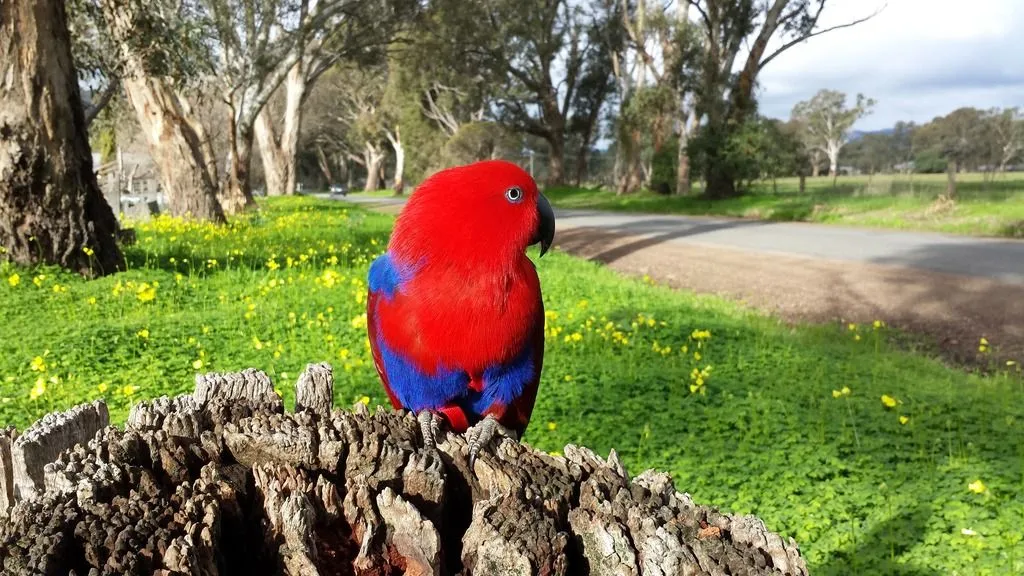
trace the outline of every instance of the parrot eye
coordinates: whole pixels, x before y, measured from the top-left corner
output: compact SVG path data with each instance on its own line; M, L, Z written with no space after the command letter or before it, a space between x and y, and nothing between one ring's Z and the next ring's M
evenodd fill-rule
M516 203L520 202L523 198L523 191L518 187L514 186L505 191L505 195L507 200L512 203Z

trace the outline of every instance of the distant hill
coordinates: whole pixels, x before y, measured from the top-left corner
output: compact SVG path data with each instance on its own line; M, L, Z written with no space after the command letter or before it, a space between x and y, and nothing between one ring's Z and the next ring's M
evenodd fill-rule
M850 142L855 141L861 138L866 135L870 134L874 134L889 135L893 133L894 129L890 127L877 130L867 131L853 130L850 134Z

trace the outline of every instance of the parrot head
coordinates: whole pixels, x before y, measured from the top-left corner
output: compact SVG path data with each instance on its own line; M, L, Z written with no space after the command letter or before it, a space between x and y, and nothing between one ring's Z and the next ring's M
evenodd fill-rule
M552 245L555 229L554 213L547 199L540 193L534 180L528 173L514 163L498 160L489 160L441 170L428 178L413 192L395 225L389 246L404 262L415 262L424 258L435 261L462 262L478 265L512 265L523 256L528 246L539 243L542 257Z

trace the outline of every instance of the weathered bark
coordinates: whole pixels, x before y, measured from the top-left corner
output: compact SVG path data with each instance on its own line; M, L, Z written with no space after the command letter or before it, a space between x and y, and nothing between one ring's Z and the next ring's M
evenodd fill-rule
M369 191L373 191L379 189L381 180L380 171L385 158L383 151L379 145L368 141L364 144L363 163L367 171L367 176L364 190Z
M289 194L287 185L290 166L279 143L269 108L265 108L258 116L255 127L255 134L262 162L266 192L268 196L279 196Z
M168 199L169 210L172 215L221 222L225 221L224 212L217 198L218 180L215 159L212 154L212 146L199 121L193 116L189 103L165 79L152 76L148 73L140 56L132 48L133 37L137 34L134 4L112 0L101 0L104 16L111 34L120 47L120 56L124 64L122 81L128 100L134 109L154 163L159 173L161 186Z
M630 479L614 451L604 460L586 448L567 445L562 456L552 456L506 438L485 449L470 470L464 436L441 431L436 450L425 449L417 421L409 412L378 409L372 415L359 403L354 413L330 409L330 369L316 364L300 379L298 396L317 399L295 413L286 413L267 376L260 371L200 377L193 395L158 399L134 405L124 429L103 426L90 441L64 451L45 470L45 493L17 503L0 527L0 556L5 574L117 573L122 574L359 574L684 574L807 575L796 544L773 533L756 517L724 515L675 490L668 475L650 470Z
M64 2L49 0L26 2L18 0L0 0L0 247L4 257L24 265L55 264L88 276L109 274L124 267L123 257L117 244L118 225L114 213L103 197L94 174L77 79L73 63Z

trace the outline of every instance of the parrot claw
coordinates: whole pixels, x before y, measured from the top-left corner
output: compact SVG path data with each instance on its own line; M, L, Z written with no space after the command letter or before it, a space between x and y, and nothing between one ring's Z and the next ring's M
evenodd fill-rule
M469 446L469 468L473 469L477 457L481 449L492 441L496 435L504 436L509 438L516 439L518 435L499 423L497 419L492 416L487 416L482 421L471 427L466 432L466 439Z
M423 438L425 447L429 449L436 450L437 438L440 428L440 417L435 413L429 410L423 410L417 416L417 418Z

